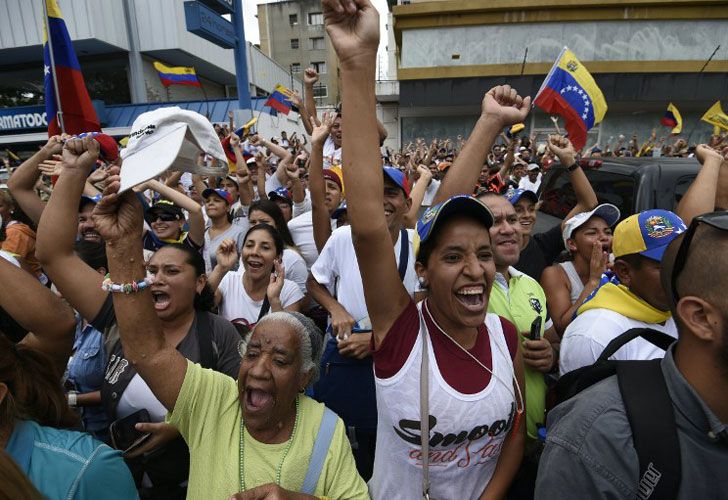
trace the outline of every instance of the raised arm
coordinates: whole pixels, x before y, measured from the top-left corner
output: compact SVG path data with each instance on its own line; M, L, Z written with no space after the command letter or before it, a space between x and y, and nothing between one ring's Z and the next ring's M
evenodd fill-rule
M319 81L319 76L315 69L311 68L307 68L304 72L304 95L306 111L310 117L314 118L318 124L317 112L313 89L315 84ZM307 133L311 134L307 128Z
M325 181L323 175L323 146L333 124L333 114L325 112L321 122L316 125L311 118L312 133L311 137L312 141L311 155L309 162L309 180L308 185L311 198L313 230L316 247L318 252L322 251L325 244L331 234L331 216L325 204Z
M576 196L577 203L566 216L561 223L562 229L566 221L575 215L579 213L590 211L596 207L598 203L596 195L583 170L576 162L576 152L572 144L567 138L557 135L549 135L548 146L549 150L556 155L563 166L568 168L577 165L574 169L569 171L570 180Z
M74 248L78 227L79 202L87 177L99 154L99 146L92 138L83 138L84 148L70 148L67 143L63 150L63 161L60 174L52 195L47 204L48 210L43 211L38 227L36 243L36 255L45 270L63 296L86 320L91 321L96 317L106 299L106 293L100 288L104 277L87 265L76 255ZM135 238L140 239L142 230ZM80 139L68 142L79 143Z
M531 97L522 98L517 92L508 85L503 85L492 88L486 93L482 102L482 111L471 134L462 150L445 177L435 198L433 204L439 203L452 196L460 194L471 194L480 174L482 168L496 138L504 127L524 121L530 109Z
M131 362L157 398L168 411L173 410L186 373L187 361L172 345L167 343L162 332L162 324L155 311L150 287L134 293L113 293L114 307L125 357ZM110 277L114 283L130 283L143 281L146 276L140 235L143 227L142 207L135 194L130 191L118 195L120 183L118 167L113 167L109 183L104 192L104 197L95 208L93 217L97 229L106 242L106 247ZM81 149L86 145L74 140L71 147Z
M421 164L417 166L417 171L419 174L419 179L412 189L410 196L412 203L410 209L404 217L404 225L408 228L415 228L418 217L418 213L422 205L427 188L432 178L432 174L428 168L424 165Z
M45 353L54 360L56 373L61 379L73 347L75 327L75 321L72 309L59 297L41 284L35 277L0 257L0 307L24 328L30 332L22 339L21 343Z
M59 154L62 149L62 141L61 136L52 136L48 141L38 152L24 162L16 169L8 180L7 184L10 192L18 205L29 218L36 224L40 221L41 216L46 205L38 196L35 190L35 185L41 174L38 168L43 161L52 159L54 154Z
M377 48L379 41L379 15L368 0L357 0L345 3L340 0L323 0L323 6L326 28L340 61L343 95L343 107L346 111L343 115L343 171L347 194L347 204L354 245L361 274L367 307L373 328L375 346L380 345L396 319L411 300L400 279L383 209L383 177L379 147L374 90Z
M722 169L721 165L728 167L728 160L717 151L702 143L696 149L696 156L702 165L698 174L679 203L676 212L688 226L693 218L699 215L715 211L716 197L718 192L719 178Z
M290 100L293 105L297 107L303 126L307 134L312 134L312 129L310 120L310 116L301 96L296 90L290 96ZM293 136L290 138L293 139Z

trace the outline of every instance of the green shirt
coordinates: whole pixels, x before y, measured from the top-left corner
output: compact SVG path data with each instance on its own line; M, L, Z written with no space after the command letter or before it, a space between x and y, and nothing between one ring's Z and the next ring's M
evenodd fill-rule
M231 378L188 361L186 375L174 409L168 417L168 422L179 429L190 449L190 467L188 499L226 499L239 491L239 467L241 408L239 403L237 382ZM367 486L357 472L349 443L346 437L343 422L339 419L315 492L316 496L340 499L369 499ZM299 421L293 444L282 468L280 487L299 492L309 465L309 460L325 406L305 396L300 396ZM250 488L275 481L276 469L287 443L269 445L255 441L246 431L245 436L245 485Z
M524 334L530 332L531 324L539 314L542 318L541 336L548 326L545 294L538 282L529 276L509 267L510 278L507 292L497 280L503 275L498 274L489 298L488 311L499 315L507 319L516 326L521 340L528 340ZM538 425L545 425L545 399L547 388L542 373L524 364L527 435L531 439L537 439Z

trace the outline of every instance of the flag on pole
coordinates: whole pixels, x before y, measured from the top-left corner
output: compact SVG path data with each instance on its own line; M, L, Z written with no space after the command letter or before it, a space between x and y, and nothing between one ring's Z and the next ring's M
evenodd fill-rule
M279 112L288 115L291 109L291 105L289 97L293 92L282 85L278 84L265 103L265 106L269 106Z
M236 135L238 135L241 139L249 135L252 127L257 123L258 117L254 116L240 128L235 131Z
M682 119L680 114L677 108L670 102L664 116L660 121L661 124L672 128L671 134L679 134L682 130Z
M725 130L728 130L728 116L722 109L720 101L718 101L702 116L701 120L711 124Z
M173 67L167 66L157 61L156 60L153 64L163 85L167 87L171 85L185 85L201 87L201 84L197 77L194 67L185 67L181 66L177 67Z
M56 0L45 0L47 9L47 23L44 32L44 87L49 136L60 134L61 129L58 117L59 110L62 114L66 133L71 134L101 130L99 120L91 102L69 34ZM60 102L57 102L54 86L54 78L57 85ZM50 55L50 44L53 50L53 62Z
M564 118L569 137L576 150L583 148L586 142L587 131L597 124L601 122L607 110L607 105L603 95L590 73L568 48L564 47L547 75L534 100L534 104L548 113L558 115Z

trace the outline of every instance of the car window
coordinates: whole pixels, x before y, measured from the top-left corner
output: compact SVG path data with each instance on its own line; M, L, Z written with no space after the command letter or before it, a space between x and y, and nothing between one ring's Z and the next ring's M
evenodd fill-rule
M610 203L615 205L619 208L623 219L633 213L636 180L632 176L597 170L587 169L585 172L597 196L599 203ZM572 186L570 182L568 172L564 169L558 169L548 180L547 185L542 187L541 196L543 203L540 210L553 216L563 219L576 204L576 197Z
M674 197L672 210L675 211L680 201L685 194L692 183L695 179L695 176L686 176L679 178L675 185L674 192Z

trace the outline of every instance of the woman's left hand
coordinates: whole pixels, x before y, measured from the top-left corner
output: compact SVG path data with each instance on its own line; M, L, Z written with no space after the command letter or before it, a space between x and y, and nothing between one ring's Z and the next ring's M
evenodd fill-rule
M316 498L312 496L283 489L283 488L273 483L269 483L232 495L229 500L300 500Z
M109 169L110 175L107 180L107 184L104 190L103 197L95 207L93 213L93 219L97 230L106 243L128 239L132 241L141 237L143 229L143 216L141 204L134 193L130 190L121 194L117 193L120 187L120 167L113 167Z
M167 444L176 438L180 436L179 431L173 426L163 422L158 423L136 423L135 430L145 433L149 433L152 435L145 442L128 453L124 454L124 457L131 459L156 450Z
M270 277L270 281L266 293L270 301L274 298L279 299L283 287L285 276L285 271L281 262L275 258L273 270Z
M525 340L522 344L522 353L524 363L534 369L543 373L550 372L554 364L554 352L550 342L544 336L537 340Z

